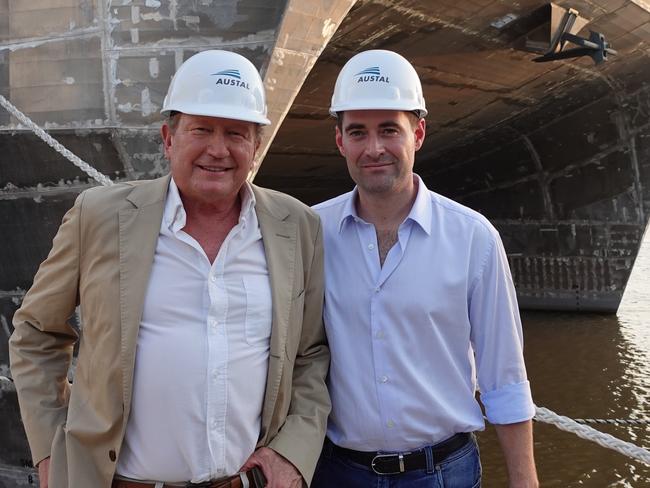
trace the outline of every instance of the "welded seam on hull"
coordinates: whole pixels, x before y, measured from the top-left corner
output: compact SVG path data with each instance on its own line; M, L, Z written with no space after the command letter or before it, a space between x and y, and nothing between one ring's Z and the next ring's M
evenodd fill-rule
M549 219L554 220L555 218L554 208L552 203L552 199L550 194L548 182L548 176L544 169L539 155L531 140L527 135L523 134L521 137L530 154L538 173L538 178L542 191L542 193L545 209L548 215Z
M224 41L223 38L218 38L202 37L200 43L195 42L197 38L189 39L188 41L163 39L152 43L140 43L139 46L113 46L109 51L116 52L138 52L140 51L145 52L153 50L199 49L203 49L210 48L214 49L221 48L229 48L259 46L264 46L274 41L273 37L267 37L266 34L257 38L245 40ZM254 35L246 37L253 37Z
M104 0L98 1L98 10L99 22L102 27L102 33L100 41L101 58L102 66L102 77L103 83L102 92L104 96L104 119L110 124L114 124L115 120L113 117L114 112L112 106L110 95L110 88L111 82L109 74L110 70L109 64L110 62L106 53L111 43L110 34L110 25L108 21L109 14L107 6Z
M25 198L33 199L40 202L43 197L47 197L71 193L77 194L84 190L97 186L96 184L88 183L61 183L57 186L16 187L10 188L4 188L0 190L0 201L7 200L13 200ZM2 298L2 292L0 292L0 298Z
M552 180L564 176L572 171L593 165L598 165L609 155L620 150L623 145L617 144L585 160L572 164L567 165L556 171L546 173L547 180ZM505 182L500 184L466 193L462 195L463 199L474 196L493 192L497 190L501 190L510 188L520 184L539 180L538 174L533 174Z
M102 33L101 28L95 27L79 29L62 33L55 36L35 37L27 38L17 42L4 43L0 42L0 51L5 50L14 51L22 49L28 49L38 47L44 44L55 42L68 41L68 40L90 38Z
M405 16L417 18L427 23L435 24L447 28L459 31L465 34L480 38L500 45L504 45L504 41L496 37L490 36L478 31L462 26L441 18L429 15L412 8L402 6L400 3L394 0L369 0L369 3L377 4L395 11Z
M470 143L474 139L485 131L481 130L476 132L470 133L458 139L457 146L464 146ZM494 124L490 127L490 131L502 125L507 124L507 122L513 120L527 109L522 109L509 115L509 116ZM420 154L420 159L435 159L448 148L436 149ZM553 119L552 121L537 127L533 132L540 131L557 122L574 114L574 111ZM650 127L650 123L637 127L633 129L628 129L628 136L635 136ZM601 102L610 95L605 95L582 106L581 109L586 109ZM470 163L474 160L464 161L451 164L445 167L444 170L452 169ZM647 90L645 86L630 94L626 94L626 99L637 96ZM615 93L622 92L623 88L614 86L608 82L607 85L613 89ZM454 120L454 123L460 121L469 117L470 115ZM490 151L486 151L483 155L492 154L496 149ZM605 78L597 77L605 82Z

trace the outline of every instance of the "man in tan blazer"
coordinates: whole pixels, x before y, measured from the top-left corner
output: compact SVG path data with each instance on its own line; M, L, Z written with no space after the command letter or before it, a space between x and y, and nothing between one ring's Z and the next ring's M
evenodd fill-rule
M222 51L204 51L185 61L173 79L162 110L169 118L161 129L172 174L157 180L118 184L84 191L64 218L49 255L42 264L14 319L15 330L10 341L11 366L34 463L38 464L42 488L159 488L163 486L246 487L249 479L236 473L260 467L270 488L299 487L310 482L322 444L330 402L325 385L329 356L322 324L323 285L321 227L316 215L291 197L246 183L259 142L259 125L268 123L262 83L253 65L239 55ZM67 322L78 304L83 324L80 337ZM73 386L68 380L74 344L79 345Z

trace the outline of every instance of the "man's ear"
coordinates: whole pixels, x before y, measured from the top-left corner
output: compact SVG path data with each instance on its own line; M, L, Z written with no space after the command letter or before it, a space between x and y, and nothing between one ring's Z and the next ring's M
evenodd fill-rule
M424 119L419 119L415 129L415 151L418 151L422 146L425 138L426 132L426 123Z
M166 122L161 126L161 136L163 144L164 152L165 156L169 159L169 150L171 149L172 141L172 135L173 137L172 130Z
M337 125L335 128L335 141L340 153L343 157L345 157L345 153L342 140L343 136L342 132L341 131Z

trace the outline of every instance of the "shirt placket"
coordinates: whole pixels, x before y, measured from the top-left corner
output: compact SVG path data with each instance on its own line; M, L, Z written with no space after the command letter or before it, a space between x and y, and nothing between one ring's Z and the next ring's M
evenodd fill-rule
M206 411L206 423L208 443L213 462L211 469L211 477L221 477L225 474L227 440L225 422L228 404L228 359L229 355L227 321L229 301L228 291L225 279L225 268L227 260L229 243L240 230L240 225L236 225L228 235L222 244L219 252L211 267L208 278L208 285L210 300L207 325L208 349L208 355L206 395L207 400Z
M370 294L370 339L375 377L373 378L376 388L378 403L378 411L381 419L382 437L389 442L394 436L399 426L399 415L395 395L399 394L399 380L391 364L387 361L390 335L387 329L391 325L386 322L384 310L387 298L383 290L383 285L398 266L410 234L411 226L402 224L398 232L398 241L395 245L395 249L390 250L383 267L380 266L379 253L375 227L370 224L358 222L357 226L358 234L364 255L364 260L371 272L372 280Z
M368 284L368 290L370 307L369 326L370 327L368 340L371 346L373 364L372 379L375 386L377 403L376 411L379 416L381 427L380 431L375 434L376 437L386 437L386 425L390 416L384 390L388 379L384 362L381 360L382 350L385 346L385 333L382 329L381 312L381 284L380 279L381 271L377 238L374 226L359 219L355 219L355 226L364 263L369 271L370 280Z

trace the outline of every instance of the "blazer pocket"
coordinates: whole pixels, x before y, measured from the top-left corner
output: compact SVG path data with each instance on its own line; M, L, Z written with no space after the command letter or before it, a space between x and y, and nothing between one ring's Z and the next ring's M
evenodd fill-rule
M305 291L304 287L301 291L292 298L292 301L295 301L299 299L304 296Z
M294 362L299 346L302 334L302 328L304 316L304 309L305 289L303 288L298 294L293 297L291 303L290 318L285 349L287 359L292 363Z

